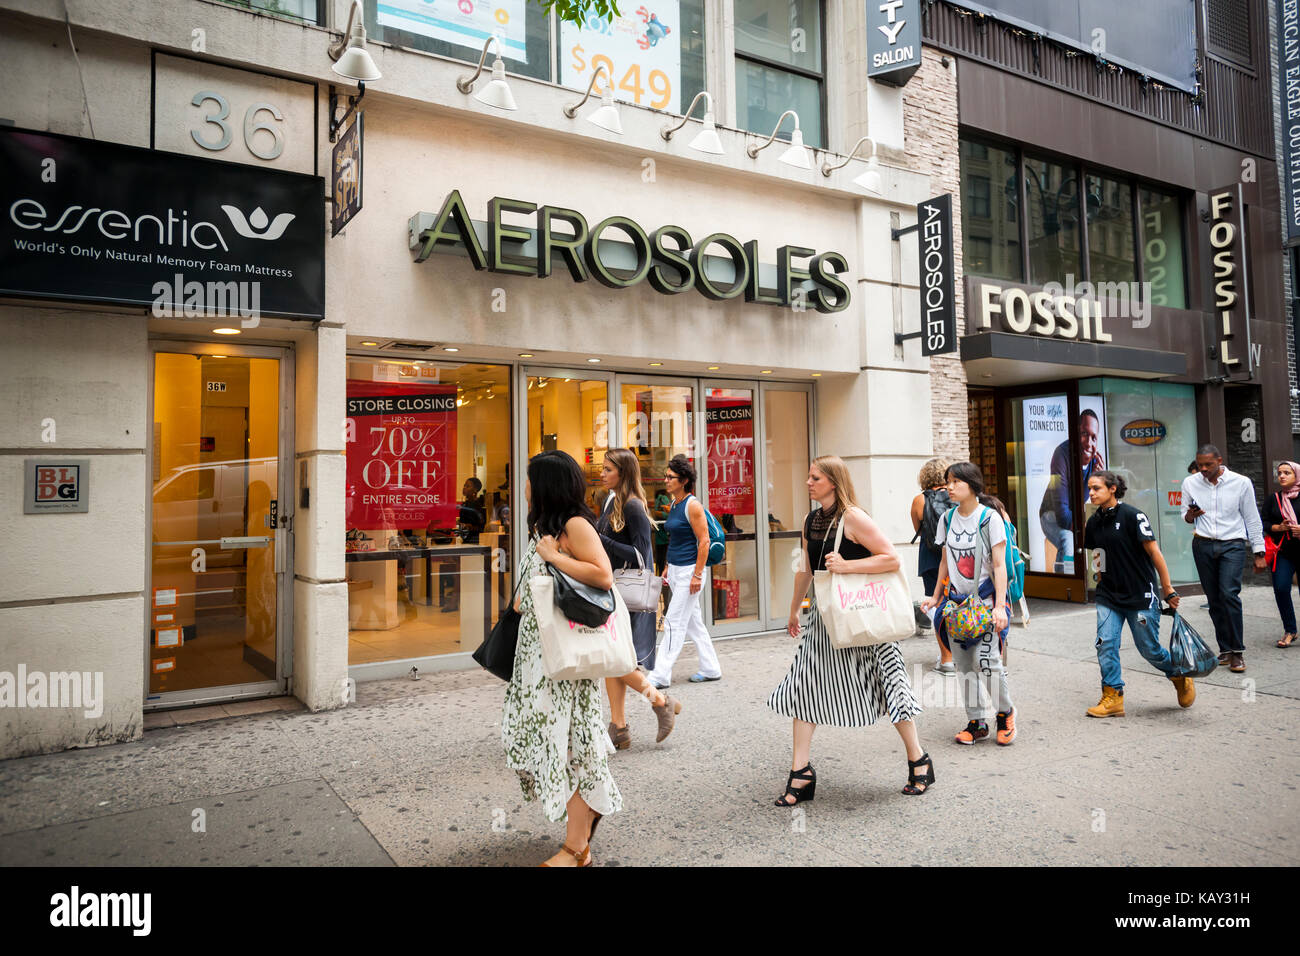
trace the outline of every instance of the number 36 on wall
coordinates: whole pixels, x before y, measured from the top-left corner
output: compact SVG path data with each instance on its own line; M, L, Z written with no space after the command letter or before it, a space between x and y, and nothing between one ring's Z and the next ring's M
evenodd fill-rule
M248 106L243 118L243 137L245 146L252 155L263 160L270 161L280 157L284 147L284 137L278 125L284 120L280 110L270 103L258 102ZM190 136L200 148L219 153L231 144L233 133L229 122L230 102L220 93L209 90L196 92L191 100L192 106L201 107L207 102L215 103L215 109L210 108L199 127L190 130ZM274 123L259 114L269 113Z

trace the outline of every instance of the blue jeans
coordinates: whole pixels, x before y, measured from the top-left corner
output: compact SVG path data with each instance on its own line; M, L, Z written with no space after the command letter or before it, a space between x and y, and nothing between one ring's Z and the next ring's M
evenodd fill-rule
M1233 652L1240 653L1244 651L1242 605L1240 598L1242 578L1249 550L1246 540L1216 540L1197 536L1193 541L1193 554L1199 578L1210 606L1209 610L1220 652Z
M1279 551L1272 579L1275 597L1285 633L1296 633L1297 627L1295 612L1291 596L1292 580L1298 568Z
M1065 556L1073 554L1073 531L1068 528L1060 528L1056 515L1049 511L1040 513L1040 524L1047 541L1055 547L1057 552L1054 566L1051 571L1060 574L1065 572Z
M1167 676L1174 669L1169 652L1160 642L1159 610L1155 608L1118 610L1097 602L1097 655L1103 684L1121 690L1124 686L1119 652L1124 622L1128 622L1135 646L1144 659Z

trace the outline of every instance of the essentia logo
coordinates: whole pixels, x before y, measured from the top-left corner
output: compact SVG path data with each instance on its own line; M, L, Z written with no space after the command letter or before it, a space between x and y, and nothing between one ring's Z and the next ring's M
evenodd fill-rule
M70 205L57 216L36 199L20 198L9 206L10 220L21 229L66 235L76 234L85 228L111 240L154 241L161 245L190 247L206 250L221 249L228 252L229 248L218 226L206 220L191 220L187 210L166 209L165 216L148 213L132 216L120 210ZM270 219L261 207L255 208L249 217L234 205L221 205L236 233L243 237L270 241L280 238L296 216L291 213L281 213Z
M887 585L881 582L871 582L861 588L846 590L840 585L836 584L836 593L842 610L862 610L869 607L876 607L884 611L888 610L887 605L889 590Z

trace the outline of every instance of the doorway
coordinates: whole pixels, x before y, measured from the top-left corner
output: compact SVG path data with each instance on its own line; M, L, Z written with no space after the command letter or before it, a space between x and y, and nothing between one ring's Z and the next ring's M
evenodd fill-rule
M575 458L585 473L588 503L598 515L606 497L600 478L605 450L624 446L636 453L653 521L662 521L670 503L664 488L664 470L674 456L682 453L694 462L698 476L696 494L722 525L726 536L725 559L711 569L709 593L703 596L705 619L713 636L730 636L782 627L786 622L797 562L799 527L809 507L804 483L810 459L811 388L799 385L533 367L523 369L520 387L527 397L520 456L522 462L543 450L564 450ZM661 570L667 538L657 531L654 541L656 567ZM520 490L516 507L527 509Z
M283 349L155 344L150 400L152 430L149 446L150 487L148 504L151 550L145 653L147 708L277 694L286 690L292 548L291 437L292 364Z

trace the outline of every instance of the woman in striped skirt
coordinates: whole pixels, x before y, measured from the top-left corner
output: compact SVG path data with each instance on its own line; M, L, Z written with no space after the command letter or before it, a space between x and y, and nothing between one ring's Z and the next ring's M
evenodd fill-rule
M925 793L936 780L929 755L923 751L912 718L922 710L907 680L903 656L897 642L861 647L835 648L831 644L813 594L807 626L790 670L768 699L769 708L793 719L793 757L785 794L774 801L777 806L792 806L815 797L816 776L809 759L812 735L817 724L851 727L868 726L887 714L903 741L909 766L909 780L902 793L914 796ZM857 505L851 478L843 461L835 456L820 456L811 465L807 482L810 495L821 506L804 521L801 568L796 577L787 631L794 639L801 636L799 611L815 570L827 570L833 573L874 573L895 570L901 565L892 545L871 518ZM837 553L834 544L838 522L844 523L844 536Z

